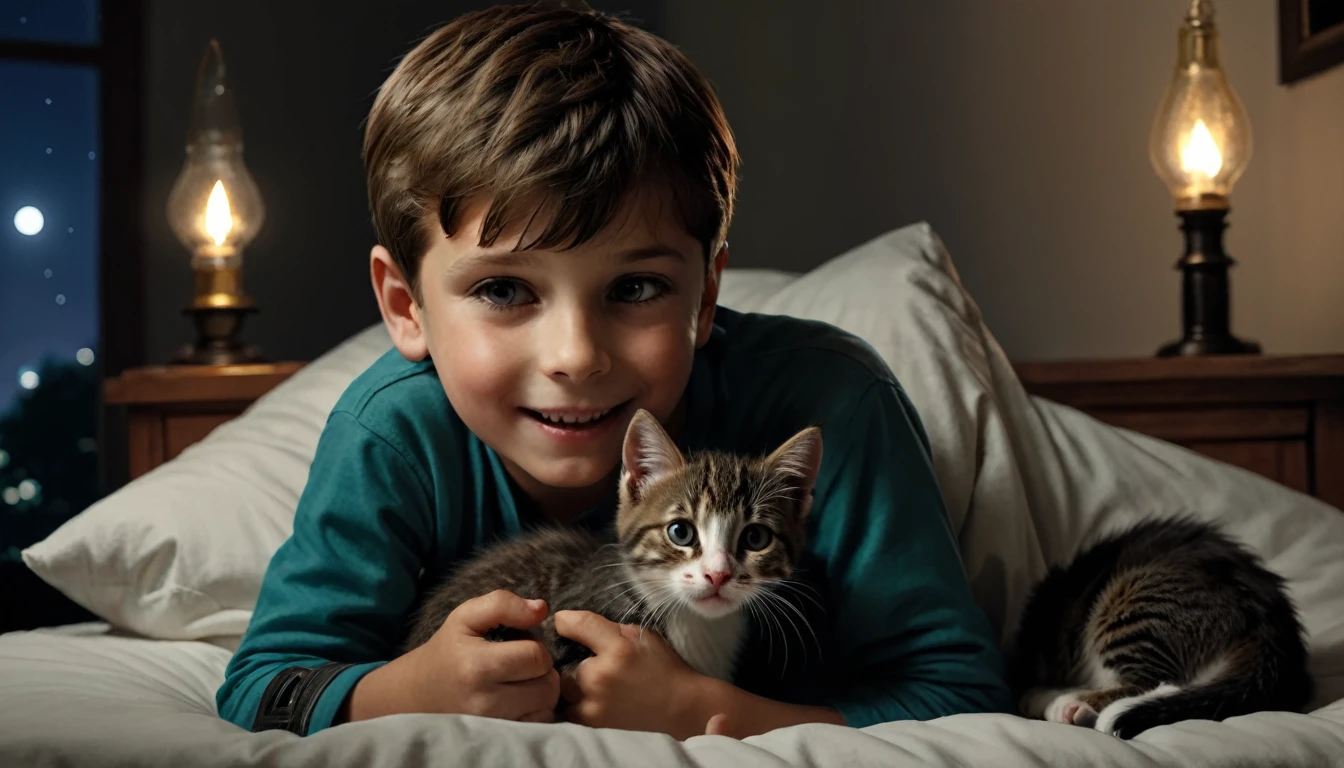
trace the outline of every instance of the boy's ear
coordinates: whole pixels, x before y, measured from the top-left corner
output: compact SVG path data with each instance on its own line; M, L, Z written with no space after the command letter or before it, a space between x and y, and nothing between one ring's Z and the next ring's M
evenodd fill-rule
M713 321L718 298L722 272L728 260L729 255L728 244L726 240L710 262L706 271L705 281L701 304L698 311L696 338L696 347L699 348L708 342L712 329Z
M371 280L383 320L394 345L407 360L416 361L422 360L429 354L423 324L423 312L416 301L412 290L386 248L375 244L370 253Z
M684 466L684 459L676 445L652 414L643 409L639 409L628 426L623 448L623 466L620 485L621 502L625 505L639 501L649 485L658 479Z

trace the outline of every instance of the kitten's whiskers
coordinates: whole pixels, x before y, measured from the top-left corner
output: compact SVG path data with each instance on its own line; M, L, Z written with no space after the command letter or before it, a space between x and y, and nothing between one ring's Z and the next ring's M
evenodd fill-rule
M753 603L757 604L761 610L761 614L768 622L766 626L768 634L772 628L778 628L784 653L784 663L781 668L781 680L788 667L788 638L777 616L775 616L771 605L765 599L765 591L758 590L748 599Z
M662 613L667 610L677 602L678 598L677 591L668 585L664 584L653 594L659 594L665 591L670 593L668 596L661 599L648 614L648 619L640 624L640 635L641 641L643 636L643 631L651 625L655 628L662 626L660 622Z
M766 626L763 618L754 605L754 595L748 594L744 599L742 605L749 612L758 625L762 626L766 631L767 645L767 660L773 660L773 635L770 631L770 627ZM783 677L783 668L781 668L781 680Z
M784 588L790 589L801 597L809 600L814 604L824 613L826 609L824 605L818 599L819 593L815 588L805 582L787 579L779 579L774 582ZM806 588L811 595L803 592L801 588Z
M805 616L797 607L781 596L766 589L761 592L767 599L783 606L797 615L803 626L807 628L812 637L820 658L822 652L818 637ZM781 614L791 623L806 651L806 642L793 618L787 613Z

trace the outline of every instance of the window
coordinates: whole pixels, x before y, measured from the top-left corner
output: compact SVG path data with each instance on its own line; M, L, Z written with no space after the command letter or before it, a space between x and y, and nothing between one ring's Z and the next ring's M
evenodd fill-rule
M138 217L139 2L111 0L0 0L0 165L0 569L18 562L20 552L98 499L105 485L101 378L139 361L139 265L135 224ZM1 579L7 605L17 588L11 579ZM117 307L106 306L104 296L117 296Z

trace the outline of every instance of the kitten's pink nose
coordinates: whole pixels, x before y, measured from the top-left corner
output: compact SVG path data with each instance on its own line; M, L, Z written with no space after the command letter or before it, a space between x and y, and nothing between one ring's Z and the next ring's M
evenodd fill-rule
M732 575L731 571L721 570L707 571L703 572L704 577L707 579L717 592L722 586Z

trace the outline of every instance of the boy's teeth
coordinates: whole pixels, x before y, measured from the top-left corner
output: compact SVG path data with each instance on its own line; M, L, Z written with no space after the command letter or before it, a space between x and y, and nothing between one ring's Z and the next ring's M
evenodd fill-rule
M579 416L567 415L541 414L545 419L551 423L572 425L585 424L605 416L611 409L597 413Z

